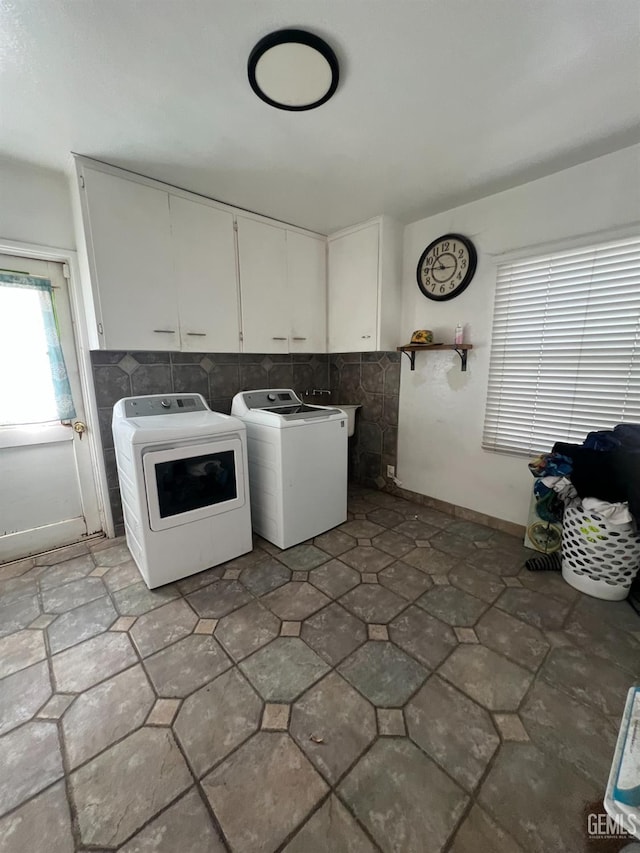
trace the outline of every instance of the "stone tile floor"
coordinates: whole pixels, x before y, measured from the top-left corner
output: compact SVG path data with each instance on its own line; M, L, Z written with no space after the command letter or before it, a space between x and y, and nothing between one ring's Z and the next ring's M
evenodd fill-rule
M377 850L416 853L576 853L584 848L584 807L602 798L626 690L640 674L640 619L626 603L610 604L579 595L554 574L531 574L521 568L527 553L513 537L382 493L353 489L347 524L284 552L259 539L249 555L155 591L145 588L122 540L75 546L0 569L0 853L57 853L116 850L128 853L198 853L267 851L353 853Z

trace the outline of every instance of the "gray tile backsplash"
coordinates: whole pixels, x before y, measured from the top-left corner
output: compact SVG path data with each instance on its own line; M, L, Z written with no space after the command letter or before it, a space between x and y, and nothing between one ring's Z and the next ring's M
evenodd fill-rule
M332 395L315 398L310 394L306 398L325 406L328 402L361 404L356 420L356 434L350 441L350 478L365 485L380 488L387 484L384 475L387 464L396 464L397 417L400 374L399 353L391 352L327 354L272 354L178 353L142 351L93 351L91 355L100 429L105 460L111 505L117 530L122 531L122 513L111 430L112 407L123 396L189 392L201 393L213 410L229 413L233 396L240 390L270 387L291 387L301 395L316 389L330 390Z

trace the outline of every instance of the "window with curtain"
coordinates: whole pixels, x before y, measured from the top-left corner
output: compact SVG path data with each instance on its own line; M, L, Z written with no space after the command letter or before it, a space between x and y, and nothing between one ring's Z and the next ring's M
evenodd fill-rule
M0 426L12 426L72 419L75 414L67 372L61 347L51 282L42 278L20 274L0 273L0 383Z
M529 455L550 450L555 441L581 443L591 430L608 429L619 423L640 422L640 237L503 264L498 267L483 445L486 449Z

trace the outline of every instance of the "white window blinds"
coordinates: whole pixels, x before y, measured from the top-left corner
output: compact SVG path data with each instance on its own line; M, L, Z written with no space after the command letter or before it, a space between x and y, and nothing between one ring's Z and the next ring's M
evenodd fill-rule
M640 422L640 237L498 266L483 448L529 455L549 450L556 441L582 442L589 431L610 428L621 422Z

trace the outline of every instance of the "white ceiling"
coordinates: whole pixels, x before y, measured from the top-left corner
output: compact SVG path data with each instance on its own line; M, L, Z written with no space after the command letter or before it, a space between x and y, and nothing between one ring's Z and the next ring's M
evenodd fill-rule
M5 0L0 5L0 155L65 170L72 150L277 218L325 232L386 212L408 222L640 141L640 14L637 0L282 0ZM337 52L343 76L335 98L315 111L298 113L275 110L256 98L247 82L246 61L253 46L265 33L284 27L304 27L326 38Z

